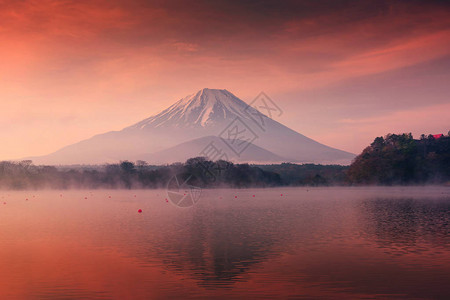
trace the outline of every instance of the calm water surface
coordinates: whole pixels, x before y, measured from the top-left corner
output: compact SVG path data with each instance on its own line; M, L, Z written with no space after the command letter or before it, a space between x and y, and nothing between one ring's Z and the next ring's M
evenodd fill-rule
M365 298L450 299L450 188L298 188L204 191L198 204L192 208L178 208L165 201L165 191L44 191L20 192L0 191L0 299L81 299L121 299L252 298L334 299Z

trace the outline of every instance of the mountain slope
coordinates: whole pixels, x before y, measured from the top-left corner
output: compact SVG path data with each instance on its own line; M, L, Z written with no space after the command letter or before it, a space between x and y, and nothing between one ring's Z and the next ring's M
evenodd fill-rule
M185 162L187 159L200 156L205 156L205 150L211 144L219 148L224 148L223 142L218 136L209 136L191 140L158 152L143 155L137 157L141 160L147 161L151 164L159 164L179 162ZM209 156L211 159L216 160L220 159L229 160L235 162L262 163L281 163L287 161L287 160L273 153L255 145L250 144L246 150L239 156L231 152L229 155L221 157L220 155L222 152L214 156Z
M227 139L234 133L243 129L249 134L253 145L257 146L287 161L295 162L348 164L354 158L353 154L329 147L319 143L263 115L226 90L208 89L202 89L196 93L181 99L165 110L158 114L141 121L120 131L114 131L98 135L91 138L63 148L49 155L31 158L36 164L53 164L108 163L126 159L135 160L147 154L156 153L183 143L208 136L216 136ZM230 157L234 155L241 161L243 156L249 148L236 150L225 145L223 150ZM264 123L264 128L255 120L255 116Z

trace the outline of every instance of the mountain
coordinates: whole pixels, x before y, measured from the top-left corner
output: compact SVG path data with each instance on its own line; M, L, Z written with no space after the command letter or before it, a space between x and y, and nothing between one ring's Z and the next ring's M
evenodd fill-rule
M81 164L112 163L121 160L135 160L144 158L150 163L172 162L177 157L183 158L197 153L199 155L210 142L215 140L220 151L225 153L230 160L260 162L278 162L280 158L284 161L303 163L326 163L349 164L355 155L319 143L279 123L238 98L227 90L211 89L204 88L196 93L181 99L160 113L143 120L120 131L113 131L97 135L89 139L65 147L49 155L29 158L37 164Z
M208 136L203 138L194 139L155 153L138 156L139 160L150 161L155 164L159 164L179 162L183 162L190 158L199 156L206 147L212 143L219 146L219 145L223 146L223 142L218 136ZM229 160L236 162L261 163L279 163L286 162L286 159L253 144L249 144L248 148L240 155L230 152L226 157L222 157L222 159ZM218 154L217 159L221 158ZM238 143L244 141L237 141Z

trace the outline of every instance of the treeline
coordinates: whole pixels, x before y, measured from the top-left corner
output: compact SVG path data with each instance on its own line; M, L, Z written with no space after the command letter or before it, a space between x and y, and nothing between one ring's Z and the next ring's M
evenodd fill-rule
M170 179L177 175L181 181L190 177L189 184L201 187L265 187L282 185L279 175L273 172L263 170L259 167L246 164L235 164L224 161L211 162L203 158L193 158L183 164L179 163L163 166L152 166L142 161L134 162L123 161L118 164L111 164L99 166L75 167L36 166L30 161L13 162L7 161L0 162L0 189L7 189L64 189L75 188L84 189L114 189L165 188Z
M0 188L5 189L41 189L45 188L54 189L83 188L87 189L104 188L129 188L137 186L136 182L140 181L141 187L160 187L170 178L171 172L170 167L162 167L155 170L147 170L144 166L136 165L126 161L119 164L115 164L91 167L76 167L72 168L49 166L39 166L33 165L31 161L24 161L16 162L4 161L0 163Z
M283 185L296 186L321 186L344 185L348 185L349 183L346 173L349 167L340 165L327 165L305 164L300 165L291 163L284 163L280 164L264 165L259 165L260 168L266 171L270 171L275 173L280 174L280 178Z
M188 184L204 187L228 187L241 188L250 187L295 186L304 185L313 186L336 185L348 184L345 173L349 166L332 165L328 166L310 164L300 165L285 163L277 165L261 165L235 164L225 161L212 162L200 157L190 159L185 163L179 163L163 166L157 166L149 165L143 161L134 162L124 161L117 164L112 164L97 166L64 166L60 167L50 166L36 166L30 161L11 162L7 161L0 162L0 189L64 189L74 188L83 189L100 189L165 188L170 179L177 175L180 182L188 179Z
M201 187L227 187L240 188L251 187L296 186L365 185L422 184L430 183L435 184L448 183L450 179L450 136L423 136L418 140L413 139L411 134L389 134L384 137L379 137L357 157L350 166L305 164L301 165L289 163L266 165L234 164L223 160L212 162L200 157L190 159L184 163L178 163L162 166L149 165L143 161L131 162L125 161L115 164L96 166L70 166L62 167L33 165L29 160L18 162L4 161L0 163L0 189L66 189L70 188L89 189L100 189L165 188L170 180L177 174L179 180Z
M450 131L448 135L428 136L422 135L419 140L413 139L411 133L407 134L389 134L384 137L377 137L371 145L363 150L361 154L357 156L347 172L348 180L353 184L375 184L379 185L408 184L423 184L427 183L434 184L447 183L450 179Z

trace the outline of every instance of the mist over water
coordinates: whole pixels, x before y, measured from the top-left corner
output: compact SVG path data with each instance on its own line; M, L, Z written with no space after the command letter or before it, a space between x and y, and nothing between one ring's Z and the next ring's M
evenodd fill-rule
M166 201L166 190L130 190L0 191L0 298L131 298L135 299L216 297L223 298L373 298L444 299L450 297L447 285L450 279L450 187L331 188L303 188L292 188L203 190L201 198L193 208L179 208Z

